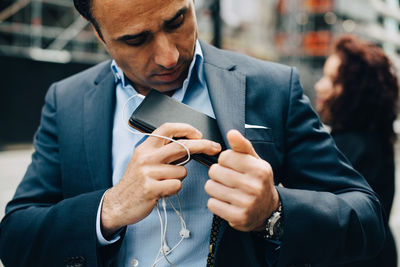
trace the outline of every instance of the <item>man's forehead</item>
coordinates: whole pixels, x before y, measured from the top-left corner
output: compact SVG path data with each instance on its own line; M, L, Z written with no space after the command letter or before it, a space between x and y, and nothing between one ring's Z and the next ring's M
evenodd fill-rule
M122 11L123 10L133 15L143 15L150 14L154 13L158 11L162 11L165 13L173 11L173 9L179 6L186 5L194 0L92 0L92 7L94 12L101 13L105 12L106 14L113 11L118 10Z
M152 25L159 24L166 20L170 19L175 16L176 12L177 12L184 7L189 5L193 0L93 0L93 14L95 18L101 26L106 26L105 24L114 28L111 24L121 24L126 25L130 24L129 28L135 31L139 31ZM115 32L116 29L112 30Z

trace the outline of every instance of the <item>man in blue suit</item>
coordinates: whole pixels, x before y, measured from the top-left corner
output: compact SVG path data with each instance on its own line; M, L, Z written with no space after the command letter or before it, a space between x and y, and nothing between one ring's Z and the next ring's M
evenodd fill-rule
M0 241L0 258L6 266L330 266L375 256L383 244L385 233L380 204L373 191L336 148L329 134L325 132L302 92L297 72L292 68L217 49L198 40L193 0L74 0L77 10L91 22L99 39L104 45L113 59L52 85L47 93L40 126L35 136L32 162L7 209L1 224ZM126 129L127 118L152 88L164 93L216 119L228 149L221 153L217 163L208 168L193 160L183 166L171 164L186 155L185 149L177 143L153 136L145 138ZM189 124L167 123L155 130L155 134L177 139L193 154L200 153L215 155L221 151L221 145L202 138L202 133ZM165 217L157 213L158 203L163 207ZM171 203L180 204L182 212L174 209ZM175 194L180 195L181 203L176 202Z

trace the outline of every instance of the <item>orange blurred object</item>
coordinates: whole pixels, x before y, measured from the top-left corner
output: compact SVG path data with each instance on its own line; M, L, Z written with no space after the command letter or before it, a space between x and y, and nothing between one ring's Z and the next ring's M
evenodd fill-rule
M286 0L279 0L277 4L277 10L279 14L285 14L287 11L287 7Z
M324 56L328 55L329 52L332 39L332 33L329 31L311 31L304 34L304 39L303 44L305 53L310 56Z
M333 11L334 7L334 0L305 0L304 2L305 10L311 13L323 13Z
M275 35L275 45L276 49L277 49L282 52L284 51L284 47L287 41L287 34L285 33L280 32Z

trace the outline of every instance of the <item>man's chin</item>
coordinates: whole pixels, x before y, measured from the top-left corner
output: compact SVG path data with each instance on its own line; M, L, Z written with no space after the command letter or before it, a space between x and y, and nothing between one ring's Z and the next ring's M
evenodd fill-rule
M183 81L173 81L175 82L171 83L166 84L166 83L154 85L152 88L153 89L158 91L162 93L168 93L173 92L178 89L180 89L183 85Z
M164 94L170 96L172 96L176 90L180 88L180 87L176 88L152 88L152 89Z

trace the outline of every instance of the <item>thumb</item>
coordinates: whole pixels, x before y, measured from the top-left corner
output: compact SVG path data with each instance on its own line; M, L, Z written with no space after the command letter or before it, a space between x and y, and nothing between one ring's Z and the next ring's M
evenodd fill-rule
M239 131L235 130L231 130L227 133L227 137L229 144L233 151L237 152L251 155L257 158L260 158L254 149L250 141L243 136Z

